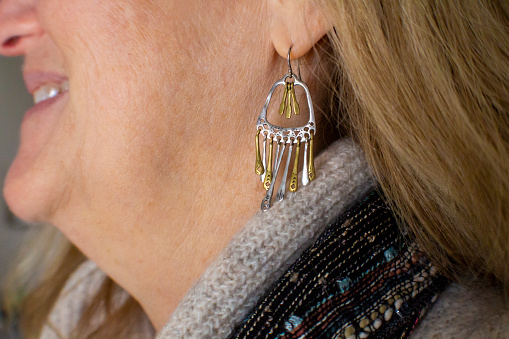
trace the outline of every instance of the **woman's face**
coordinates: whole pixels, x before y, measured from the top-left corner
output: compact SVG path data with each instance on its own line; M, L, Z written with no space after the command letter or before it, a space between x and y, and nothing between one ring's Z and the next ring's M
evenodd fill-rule
M247 76L253 82L258 81L255 75L267 77L256 61L265 56L269 48L262 1L219 1L201 0L189 1L125 0L95 1L71 0L1 0L0 5L0 51L6 55L25 54L24 75L29 91L43 98L53 90L62 93L38 103L26 113L21 128L21 142L18 154L5 180L4 195L13 211L25 220L74 224L87 222L94 223L121 222L126 212L154 213L153 206L179 197L173 194L182 188L179 175L189 165L207 163L207 155L198 155L203 148L218 149L225 140L220 129L235 120L238 132L251 134L257 109L252 110L253 114L236 111L226 112L225 103L233 107L260 104L252 97L259 97L257 92L238 96ZM251 137L248 144L239 142L239 148L251 148ZM269 86L259 85L263 94Z
M300 1L289 7L278 1L254 0L0 0L0 52L5 55L25 55L24 75L28 88L40 102L27 112L21 127L21 145L5 181L4 195L12 211L25 220L47 222L56 226L89 257L142 303L145 310L158 310L151 304L173 305L239 228L257 211L264 192L253 171L255 121L272 83L283 75L287 68L285 59L280 57L290 46L287 22L304 21L312 11ZM169 283L172 293L161 298L161 286L149 288L154 282ZM155 325L163 325L165 312L153 312ZM302 113L293 123L303 125L308 119ZM299 9L299 17L287 8ZM298 46L304 55L306 43ZM317 41L310 39L308 50ZM180 265L187 262L185 271Z

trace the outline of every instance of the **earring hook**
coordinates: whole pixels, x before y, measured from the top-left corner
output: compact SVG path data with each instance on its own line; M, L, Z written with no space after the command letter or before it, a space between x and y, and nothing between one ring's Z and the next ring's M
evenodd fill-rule
M290 76L293 76L293 74L291 62L290 58L292 46L290 46L288 51L287 58L288 65L289 69L289 72Z
M292 46L290 46L288 52L287 56L287 60L288 64L290 77L292 77L296 76L293 72L291 62L290 56L291 58L291 52ZM300 68L300 64L299 59L297 59L298 74L298 78L300 81L301 77Z

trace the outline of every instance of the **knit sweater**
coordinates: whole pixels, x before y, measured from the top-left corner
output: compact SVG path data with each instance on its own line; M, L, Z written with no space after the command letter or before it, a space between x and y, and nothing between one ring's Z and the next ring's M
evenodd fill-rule
M317 179L279 203L274 204L268 212L256 214L233 239L184 297L161 332L157 335L157 339L178 338L226 338L234 327L243 319L270 287L289 267L318 237L332 220L342 214L368 192L372 187L371 175L365 159L359 147L350 140L345 139L334 143L316 159ZM453 284L442 296L413 335L418 338L487 337L504 337L505 332L509 338L509 314L501 306L501 302L494 303L491 294L467 291ZM50 314L40 338L67 338L77 322L83 309L106 276L90 261L83 264L70 278ZM478 313L463 306L471 304L484 312ZM151 332L148 323L146 328L140 329L140 336Z

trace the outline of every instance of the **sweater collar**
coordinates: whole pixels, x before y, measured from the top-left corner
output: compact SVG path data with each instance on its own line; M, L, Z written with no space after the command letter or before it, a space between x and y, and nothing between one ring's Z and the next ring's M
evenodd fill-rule
M264 293L315 240L335 217L344 212L372 188L371 173L361 149L349 139L342 139L332 144L316 158L317 179L295 193L288 195L282 202L276 203L266 212L258 212L234 237L218 257L185 296L157 337L158 339L175 338L201 338L206 337L223 338L227 337L236 324L241 321Z

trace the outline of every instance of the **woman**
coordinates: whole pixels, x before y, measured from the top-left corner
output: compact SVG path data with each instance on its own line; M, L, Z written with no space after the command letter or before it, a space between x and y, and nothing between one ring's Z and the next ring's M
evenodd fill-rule
M422 268L420 275L412 280L427 282L403 298L406 308L397 304L396 293L377 309L356 307L353 318L338 316L325 332L306 332L308 336L406 336L415 329L408 322L416 321L446 283L419 251L423 251L446 276L465 284L474 280L484 288L478 296L475 288L450 285L412 336L504 335L508 323L496 293L509 285L508 259L509 145L508 101L509 71L509 6L503 1L346 2L333 0L197 1L39 1L3 0L0 4L0 39L2 55L25 55L24 79L36 102L22 122L20 150L5 180L4 195L14 213L27 221L49 223L58 228L73 245L46 229L25 256L39 271L36 282L27 278L34 273L22 265L12 280L28 290L21 317L27 337L151 337L200 337L255 336L269 328L273 336L290 335L312 320L313 308L259 325L265 314L277 315L266 303L283 283L301 283L300 265L315 258L316 248L327 241L327 228L355 230L351 221L371 207L374 213L396 214L407 240L401 241L392 220L390 245L376 243L389 235L353 238L366 244L359 253L349 253L346 239L341 248L348 252L329 257L330 264L362 254L385 261L373 262L383 277L403 276ZM285 81L293 84L303 114L292 118L291 126L303 126L310 116L296 80L306 81L314 104L316 127L314 146L317 179L263 212L258 211L265 191L253 173L253 138L260 109L273 83L288 73L287 55L294 70ZM329 279L312 266L305 276L320 284L332 303L335 313L348 309L342 297L349 295L354 304L375 293L374 287L359 288L365 280ZM271 124L289 126L286 117L268 113ZM456 314L465 302L476 307L476 312ZM374 177L392 212L376 196ZM396 280L376 285L378 289L402 285ZM368 232L382 224L359 222ZM364 151L346 138L350 133ZM288 301L303 304L303 296Z

